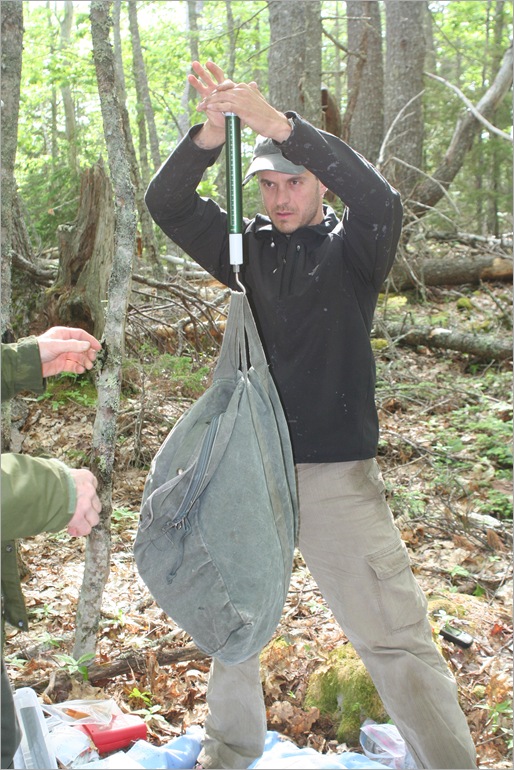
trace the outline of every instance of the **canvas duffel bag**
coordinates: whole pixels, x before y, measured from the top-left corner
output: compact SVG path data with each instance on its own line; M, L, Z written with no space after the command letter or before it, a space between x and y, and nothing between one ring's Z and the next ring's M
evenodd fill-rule
M211 386L177 422L153 460L144 488L139 527L134 548L138 571L159 606L190 635L200 649L228 664L238 663L258 652L271 638L280 619L290 581L298 518L295 473L287 424L245 294L232 291L226 330Z

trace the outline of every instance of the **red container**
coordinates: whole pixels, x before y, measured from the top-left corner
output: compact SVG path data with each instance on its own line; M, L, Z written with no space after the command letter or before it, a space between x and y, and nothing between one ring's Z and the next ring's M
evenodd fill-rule
M99 753L107 753L125 747L134 742L140 739L146 740L147 736L147 732L146 723L138 715L121 713L114 715L109 725L89 724L77 725L77 727L87 734L93 742Z

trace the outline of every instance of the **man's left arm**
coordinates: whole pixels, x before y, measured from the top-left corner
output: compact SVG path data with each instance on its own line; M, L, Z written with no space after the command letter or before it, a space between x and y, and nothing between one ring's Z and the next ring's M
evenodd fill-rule
M355 265L379 290L392 265L401 231L403 210L399 194L367 160L339 138L316 128L293 112L286 112L287 116L292 119L293 130L286 141L278 145L284 156L294 163L308 168L327 188L340 197L347 207L344 219L344 233L347 252L355 257Z

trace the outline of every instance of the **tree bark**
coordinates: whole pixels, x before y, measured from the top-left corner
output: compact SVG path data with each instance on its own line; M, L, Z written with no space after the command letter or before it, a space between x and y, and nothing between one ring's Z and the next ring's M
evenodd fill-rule
M16 156L22 58L23 28L23 5L21 0L15 0L7 3L3 2L0 6L1 22L1 60L2 76L0 81L2 106L1 111L1 274L1 330L2 336L10 327L11 289L11 252L13 241L13 208L16 188L14 170Z
M199 41L198 18L197 0L187 0L186 34L189 42L190 57L191 61L199 60ZM189 107L191 96L196 92L186 79L184 89L181 100L181 112L177 119L177 125L182 139L187 133L190 126L190 111Z
M72 91L69 83L65 79L61 86L61 92L65 116L65 127L67 146L68 164L73 175L76 177L79 171L79 165L77 155L77 132L75 112L75 107L73 99ZM61 35L60 46L63 56L63 69L69 67L67 52L70 46L71 40L71 33L73 22L74 9L72 0L66 0L65 5L64 19L61 24Z
M404 200L410 199L419 180L419 170L422 166L423 138L423 115L422 102L425 47L423 18L426 11L425 4L416 0L390 0L385 4L386 18L385 118L385 128L389 132L386 149L386 161L383 168L388 179L402 194Z
M381 23L379 5L376 0L347 0L348 45L349 51L347 70L348 82L348 105L343 119L342 138L372 163L376 162L384 136L384 80Z
M154 167L154 173L161 166L161 158L157 131L153 107L151 100L145 65L142 53L137 16L137 7L136 0L129 0L128 8L133 57L133 65L136 88L138 95L138 100L142 105L148 129L151 156Z
M141 256L148 256L155 278L163 278L164 272L159 256L159 250L152 219L144 200L145 191L149 181L148 174L148 167L145 147L142 154L145 160L147 175L142 174L139 167L131 129L129 116L126 104L126 91L121 46L120 21L120 10L121 0L116 0L114 7L114 52L117 83L126 145L130 164L132 182L135 189L137 209L141 228ZM134 63L134 74L138 99L138 112L143 112L138 122L141 130L145 133L145 122L142 103L142 97L139 82L139 76L136 70L135 58ZM137 30L137 16L130 21L131 37L134 47L134 40L132 32L134 24ZM129 14L133 5L129 5ZM140 52L140 57L142 62L142 56Z
M269 4L270 36L270 46L268 58L270 103L278 110L295 110L316 126L322 126L321 93L321 17L319 0L297 3L282 2L282 0L272 0Z
M13 210L16 192L14 169L16 156L22 58L23 30L23 6L21 0L0 4L1 24L1 68L0 91L2 103L1 114L1 259L0 281L1 283L0 316L2 340L6 342L14 341L11 325L11 280L14 227ZM10 405L6 402L1 409L1 451L9 451L11 443Z
M99 625L103 592L109 575L110 559L110 526L112 510L112 477L116 440L116 424L120 401L125 324L133 265L136 230L136 206L123 128L119 98L116 87L115 64L109 33L112 22L111 16L112 0L92 0L90 13L93 51L110 171L115 197L115 242L112 273L110 278L102 354L98 379L98 404L93 431L92 463L98 479L98 492L102 505L101 520L87 539L84 576L77 611L76 636L73 655L76 659L95 650L97 629Z

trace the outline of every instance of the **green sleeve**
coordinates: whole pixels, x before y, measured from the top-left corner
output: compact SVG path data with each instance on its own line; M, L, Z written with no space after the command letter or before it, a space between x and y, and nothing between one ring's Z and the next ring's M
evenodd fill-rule
M66 466L58 460L38 458L10 453L1 455L1 504L2 508L1 531L1 541L32 536L44 531L56 533L68 525L76 506L76 494L74 482Z
M17 343L1 345L1 400L4 401L13 397L20 391L29 390L36 393L42 393L45 389L38 343L36 337L28 337L22 339Z

